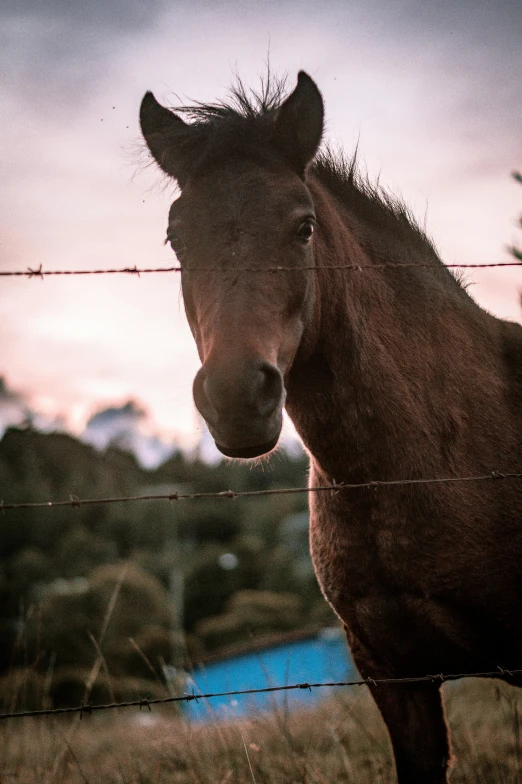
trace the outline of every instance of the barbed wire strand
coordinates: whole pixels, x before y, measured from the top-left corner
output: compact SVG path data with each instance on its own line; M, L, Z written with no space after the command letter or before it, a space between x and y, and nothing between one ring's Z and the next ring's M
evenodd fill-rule
M292 271L341 270L362 271L389 268L401 269L410 268L431 268L438 270L443 268L452 269L482 269L504 267L522 267L522 261L517 261L477 264L448 264L436 265L432 263L384 263L372 265L315 265L302 267L296 266L276 266L263 268L255 267L248 267L226 268L238 272L261 273L274 273ZM156 273L215 271L217 267L196 267L186 271L180 266L150 268L126 267L120 268L65 270L44 270L41 263L40 266L34 269L30 267L26 270L0 271L0 277L15 277L38 278L42 279L49 276L77 276L111 274L127 274L136 275Z
M307 682L288 685L257 688L211 693L189 694L173 697L140 699L100 704L83 703L79 706L14 712L0 714L0 720L29 717L36 717L80 713L80 719L85 715L90 715L95 712L120 708L137 707L141 708L170 703L198 701L217 697L239 696L295 690L306 690L310 691L315 688L332 687L372 686L410 684L429 682L436 683L442 683L470 677L492 678L505 677L514 678L522 674L522 669L507 670L499 666L495 671L448 674L438 674L410 677L377 679L369 678L350 681L337 681L314 683Z
M505 473L494 470L487 474L474 476L419 479L385 480L373 480L363 483L336 483L331 485L310 487L280 488L246 491L234 491L183 493L177 492L162 494L151 494L123 497L114 497L95 499L81 499L71 494L70 500L58 501L7 503L0 499L0 512L22 509L36 509L66 507L77 507L89 505L97 505L160 500L173 501L211 499L232 499L273 495L283 495L316 492L339 492L347 490L353 490L395 486L402 486L426 484L446 484L450 483L508 479L522 479L522 473Z

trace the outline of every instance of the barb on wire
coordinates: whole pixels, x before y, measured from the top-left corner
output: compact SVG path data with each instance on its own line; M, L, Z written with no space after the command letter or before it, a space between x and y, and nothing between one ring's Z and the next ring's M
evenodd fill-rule
M0 720L16 718L47 716L80 713L80 719L85 715L91 715L95 712L120 708L147 706L150 710L153 705L196 701L218 697L238 696L296 690L307 690L311 692L314 688L336 687L371 686L376 689L383 685L393 685L422 683L439 681L441 683L472 677L490 678L507 677L515 678L522 675L522 669L507 670L499 666L495 671L447 674L440 673L421 676L386 678L378 679L370 678L348 681L337 681L313 683L300 683L287 685L209 693L195 694L194 690L189 694L173 697L141 699L101 704L83 703L79 706L4 713L0 714Z
M75 496L71 495L70 500L58 501L11 503L0 502L0 512L19 509L36 509L66 507L77 507L89 505L97 505L160 500L172 501L210 499L232 499L274 495L297 494L312 492L332 492L336 494L342 491L356 490L371 488L430 484L445 484L461 482L470 482L505 479L522 479L522 473L507 473L494 470L489 473L475 476L392 480L373 480L363 483L335 483L331 485L308 487L280 488L260 490L235 492L231 490L212 492L152 494L123 497L114 497L94 499L80 499Z
M41 278L43 281L45 272L43 274L42 268L42 264L40 264L38 268L39 269L33 270L32 268L28 267L27 271L24 273L20 273L24 275L25 275L29 278L36 277Z
M460 264L406 263L386 263L367 265L314 265L302 267L297 266L247 267L228 268L238 272L259 273L273 273L293 271L308 271L331 270L365 271L379 269L433 268L435 270L446 269L480 269L522 266L522 260L481 264ZM216 271L216 267L195 267L185 271L181 266L149 268L127 267L122 268L63 270L43 270L41 265L34 271L31 267L24 271L17 270L5 271L0 271L0 277L13 277L38 278L43 279L49 276L77 276L111 274L128 274L140 276L142 274L156 273Z

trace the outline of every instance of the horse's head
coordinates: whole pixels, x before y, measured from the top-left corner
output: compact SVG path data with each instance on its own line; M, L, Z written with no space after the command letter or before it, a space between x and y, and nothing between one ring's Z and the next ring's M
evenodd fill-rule
M142 132L151 153L165 172L177 180L182 194L171 206L167 236L182 267L182 290L187 317L203 364L194 381L194 400L221 452L229 457L256 457L269 451L277 444L282 424L282 411L285 401L285 381L296 356L313 340L314 276L309 270L313 263L314 203L305 182L305 170L317 151L323 128L323 103L315 83L301 71L295 91L277 108L254 112L251 106L240 111L224 107L204 107L190 124L157 103L151 92L144 96L140 116Z

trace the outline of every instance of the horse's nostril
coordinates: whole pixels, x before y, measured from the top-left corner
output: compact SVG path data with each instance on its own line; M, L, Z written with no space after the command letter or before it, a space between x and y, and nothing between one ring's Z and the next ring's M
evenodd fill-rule
M211 406L206 389L206 385L207 375L205 367L202 367L196 375L193 384L193 396L196 407L205 420L208 422L210 418L210 412Z
M258 412L260 416L265 416L269 414L276 408L280 406L283 393L283 382L281 374L278 368L264 361L260 367L258 372L259 386L257 390L256 401Z

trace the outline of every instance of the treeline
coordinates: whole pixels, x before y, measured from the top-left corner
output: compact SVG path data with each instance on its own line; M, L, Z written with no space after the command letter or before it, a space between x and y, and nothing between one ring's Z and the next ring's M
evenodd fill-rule
M10 510L0 514L0 675L0 699L24 688L26 703L36 700L33 693L44 690L54 704L63 704L101 693L127 695L163 680L166 664L183 668L229 645L279 631L297 629L327 621L331 617L313 576L307 545L307 500L305 494L264 496L253 499L217 499L173 502L159 501L32 510ZM292 458L282 450L258 465L227 461L212 466L179 452L153 472L142 468L132 454L111 447L103 454L67 434L9 428L0 443L0 496L5 503L137 495L142 493L243 491L306 485L307 457Z

